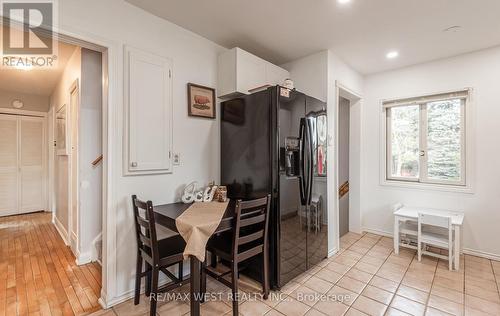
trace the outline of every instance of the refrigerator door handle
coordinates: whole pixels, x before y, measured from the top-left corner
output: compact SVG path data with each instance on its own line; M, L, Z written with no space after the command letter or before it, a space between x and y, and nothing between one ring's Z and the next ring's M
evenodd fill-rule
M307 200L307 195L306 197L307 192L305 175L306 171L305 164L305 139L307 131L306 130L306 120L302 118L300 121L299 138L300 151L299 176L299 180L301 204L306 206Z
M314 159L313 151L312 130L311 125L308 119L307 118L305 119L306 123L308 149L309 163L307 173L308 171L307 191L307 195L306 199L307 201L307 205L311 205L312 195L313 174L314 170L314 163L313 159Z

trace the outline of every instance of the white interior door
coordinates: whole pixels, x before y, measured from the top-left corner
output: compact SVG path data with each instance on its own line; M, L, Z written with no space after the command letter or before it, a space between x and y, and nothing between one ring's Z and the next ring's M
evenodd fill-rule
M45 210L46 206L46 163L45 118L10 115L6 115L0 114L0 216L4 216L37 211Z
M20 155L19 163L20 171L20 213L24 213L45 210L46 198L45 184L46 180L45 171L45 120L41 118L31 117L20 117L19 151Z
M70 134L71 139L70 142L70 177L69 183L70 193L69 206L70 212L69 221L70 243L71 249L76 256L78 252L79 222L79 202L78 193L79 183L78 176L79 172L78 159L78 143L79 119L78 115L79 111L79 90L78 81L75 81L70 90Z
M16 214L18 213L19 188L18 177L18 122L17 117L12 115L4 115L0 114L0 216L4 216Z

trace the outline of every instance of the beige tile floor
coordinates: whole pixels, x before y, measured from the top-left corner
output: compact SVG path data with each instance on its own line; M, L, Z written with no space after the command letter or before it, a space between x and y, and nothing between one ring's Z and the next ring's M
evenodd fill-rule
M399 255L394 255L392 239L371 234L361 235L350 233L341 238L341 251L335 256L325 260L315 267L292 281L266 301L245 298L240 304L240 314L244 316L284 316L365 315L500 315L500 262L464 255L461 260L461 270L457 272L449 272L447 262L425 257L419 263L413 251L401 250ZM149 306L143 295L140 305L134 307L132 299L109 310L99 312L99 315L113 316L138 315L147 315ZM225 299L220 301L211 301L202 305L202 315L212 316L231 315L231 301ZM189 313L189 301L171 301L159 304L158 315L175 316ZM259 286L242 277L241 283L242 293L259 292ZM224 287L209 280L208 289L213 292L227 291ZM188 291L187 287L180 290L181 294Z

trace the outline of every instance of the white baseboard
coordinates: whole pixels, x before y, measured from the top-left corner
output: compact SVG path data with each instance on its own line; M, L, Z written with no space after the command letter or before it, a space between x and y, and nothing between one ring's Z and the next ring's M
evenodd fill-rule
M329 258L333 256L338 253L338 249L336 248L329 250L328 253L327 257Z
M480 257L496 261L500 261L500 255L490 253L472 249L468 248L464 248L463 251L464 254L472 255L473 256Z
M133 298L135 294L135 289L131 289L131 290L126 291L119 295L111 299L106 299L105 294L101 292L101 298L98 299L99 304L105 309L107 309ZM160 288L170 282L171 281L165 278L160 278L158 285L159 289ZM140 292L142 296L145 292L145 280L142 281L141 290ZM142 297L140 298L142 299L146 299L148 298Z
M92 259L91 252L79 253L78 251L78 255L76 257L76 264L79 265L83 265L92 262Z
M462 248L462 253L474 256L480 257L497 261L500 261L500 255L486 252L478 250L467 248ZM364 227L363 232L371 233L387 237L393 238L393 232L391 232L375 229L368 228Z
M393 232L389 232L381 230L368 228L364 227L362 228L362 232L370 233L383 236L392 238L393 236Z
M63 240L66 246L69 246L70 244L68 238L68 234L66 230L59 220L58 220L56 216L54 214L52 222L56 228L56 229Z

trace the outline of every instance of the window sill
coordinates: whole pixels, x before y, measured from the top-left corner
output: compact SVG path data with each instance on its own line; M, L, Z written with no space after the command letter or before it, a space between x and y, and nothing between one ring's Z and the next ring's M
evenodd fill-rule
M453 185L433 184L427 183L411 182L392 180L383 179L380 184L382 186L410 189L420 190L427 191L439 191L460 193L469 194L473 194L475 193L473 189L470 185L462 186L457 185Z

